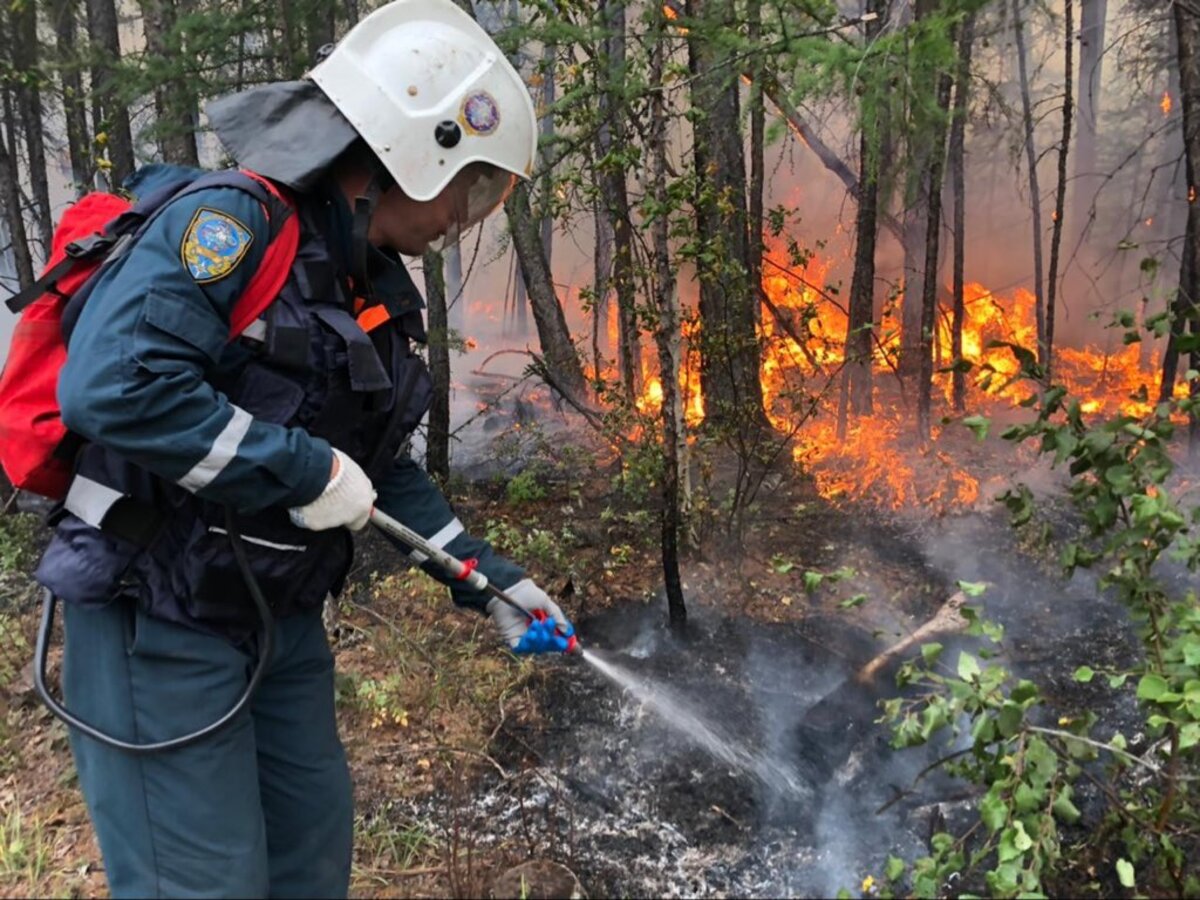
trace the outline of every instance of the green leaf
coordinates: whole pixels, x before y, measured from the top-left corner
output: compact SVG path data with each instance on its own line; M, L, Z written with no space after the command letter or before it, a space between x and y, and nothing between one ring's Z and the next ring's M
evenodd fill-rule
M1150 673L1143 676L1139 682L1136 694L1139 700L1156 701L1169 691L1169 685L1161 675Z
M978 440L982 442L988 435L991 423L989 419L980 415L971 415L966 417L962 420L962 424L973 432Z
M1087 683L1091 682L1095 674L1094 670L1090 667L1086 665L1078 667L1074 674L1074 679L1081 683Z
M822 573L810 570L805 572L804 577L804 588L806 592L811 593L818 589L825 577Z
M1081 813L1071 800L1071 799L1064 794L1060 794L1055 800L1052 806L1052 811L1057 818L1064 823L1070 825L1076 823L1081 817Z
M1016 845L1020 835L1026 842L1030 842L1019 820L1003 831L997 850L998 860L1002 863L1010 862L1022 856L1023 850Z
M960 653L960 655L957 666L957 673L959 678L965 681L971 681L977 679L981 672L980 667L976 659L971 655L965 651Z
M1023 781L1014 793L1014 804L1018 812L1024 814L1030 813L1041 807L1045 793L1045 789L1035 789Z
M1108 678L1109 687L1115 689L1122 687L1128 678L1128 673L1122 673L1117 675L1110 675Z
M1016 734L1024 717L1024 712L1018 704L1007 701L997 715L997 726L1001 737L1008 738Z
M1181 726L1179 734L1179 747L1181 750L1191 748L1200 742L1200 722L1191 722Z
M927 664L932 664L938 659L944 648L942 644L936 642L932 642L927 644L922 645L921 650L922 657Z
M1121 885L1130 889L1134 888L1135 884L1135 874L1133 865L1124 858L1119 858L1116 863L1116 871Z
M988 586L986 582L971 582L960 580L957 583L960 590L969 597L979 597L985 592Z
M1026 832L1023 824L1019 819L1013 823L1015 834L1013 841L1015 848L1022 852L1028 851L1033 845L1033 841Z
M1001 796L997 787L993 786L980 802L980 819L990 832L994 833L1004 826L1008 818L1008 808Z
M897 881L903 874L906 868L906 863L901 859L897 857L889 855L886 862L885 873L887 880L891 882Z
M845 609L854 608L859 606L865 602L868 598L866 594L857 594L852 597L839 603L839 607Z

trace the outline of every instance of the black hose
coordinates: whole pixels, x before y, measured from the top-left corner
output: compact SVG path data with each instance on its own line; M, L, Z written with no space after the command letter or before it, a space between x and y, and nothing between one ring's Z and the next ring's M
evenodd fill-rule
M259 614L261 622L258 644L259 658L246 689L237 701L223 716L199 730L166 740L149 743L133 743L116 738L74 715L52 696L47 685L47 657L57 599L48 588L44 591L42 616L36 641L34 674L37 693L52 713L69 726L109 747L133 754L149 754L178 749L198 742L217 733L229 725L250 703L271 662L274 620L264 595L250 567L241 535L236 529L232 508L225 507L226 529L236 561Z

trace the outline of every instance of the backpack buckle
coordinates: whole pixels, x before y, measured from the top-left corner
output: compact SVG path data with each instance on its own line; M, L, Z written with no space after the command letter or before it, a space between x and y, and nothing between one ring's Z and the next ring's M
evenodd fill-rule
M118 237L114 235L95 233L68 243L65 249L66 256L75 259L88 259L104 254L118 241Z

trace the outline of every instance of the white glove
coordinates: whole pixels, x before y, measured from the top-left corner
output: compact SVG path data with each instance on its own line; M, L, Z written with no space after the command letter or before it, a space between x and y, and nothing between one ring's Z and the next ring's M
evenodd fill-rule
M573 627L556 603L530 579L526 578L504 592L531 615L538 610L544 612L547 619L552 621L564 640L564 646L555 649L561 650L565 648L565 639L574 633ZM531 620L497 598L492 598L485 608L491 620L510 647L521 652L537 652L555 648L536 646L519 648L530 627Z
M299 527L319 531L345 526L354 531L362 530L366 525L376 497L376 492L366 474L355 461L335 447L333 451L337 469L323 491L317 498L304 506L289 508L288 512L293 523Z

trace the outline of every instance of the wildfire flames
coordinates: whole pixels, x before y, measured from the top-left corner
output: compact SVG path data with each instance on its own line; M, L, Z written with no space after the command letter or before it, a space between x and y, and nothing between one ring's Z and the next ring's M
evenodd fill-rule
M952 411L952 376L948 371L935 374L935 423L952 416L951 424L934 426L933 441L921 448L914 437L915 389L910 383L906 394L895 371L900 335L900 300L888 307L873 340L874 413L848 419L845 437L837 439L837 418L847 319L843 303L823 288L828 262L813 258L803 270L789 269L773 251L767 257L760 331L763 350L761 381L769 420L781 434L793 436L793 456L814 478L821 493L829 499L869 499L895 507L914 505L944 508L974 504L981 496L980 478L987 478L978 444ZM967 376L966 411L1010 422L1029 414L1019 405L1031 394L1031 383L1015 379L1020 365L1010 348L994 346L998 341L1033 349L1036 345L1035 297L1023 288L1000 295L975 282L965 286L962 358L972 364ZM1054 377L1082 401L1082 412L1101 416L1120 414L1147 415L1157 394L1158 355L1133 343L1110 349L1094 346L1056 348ZM690 351L680 373L688 423L695 426L703 417L696 353ZM655 413L662 403L662 389L652 352L644 352L642 389L636 405L642 413ZM937 327L935 369L948 368L953 360L950 304L947 290Z

